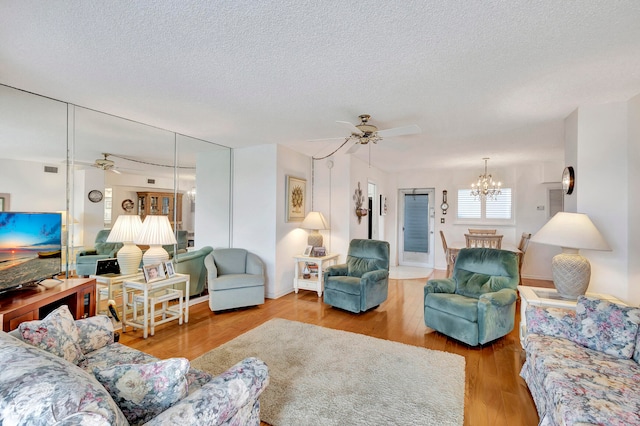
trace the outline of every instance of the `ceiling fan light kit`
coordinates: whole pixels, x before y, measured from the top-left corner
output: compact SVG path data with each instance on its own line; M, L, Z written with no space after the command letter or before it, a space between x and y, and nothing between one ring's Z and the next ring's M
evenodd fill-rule
M359 117L361 123L357 125L344 121L336 121L350 130L351 134L345 138L344 142L339 147L329 154L322 157L314 157L315 161L330 157L343 147L350 141L355 141L349 149L345 153L349 154L355 152L360 146L369 144L370 142L375 144L387 137L391 137L415 134L421 133L420 127L416 125L412 125L387 129L383 130L379 130L375 125L369 123L370 115L362 113ZM330 140L335 138L324 139ZM322 139L313 141L321 141Z

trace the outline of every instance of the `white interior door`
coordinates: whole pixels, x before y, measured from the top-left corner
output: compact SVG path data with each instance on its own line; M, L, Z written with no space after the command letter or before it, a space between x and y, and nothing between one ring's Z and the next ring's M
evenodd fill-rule
M398 246L399 264L405 266L434 267L434 213L435 191L432 187L424 189L399 189L399 233L399 242Z

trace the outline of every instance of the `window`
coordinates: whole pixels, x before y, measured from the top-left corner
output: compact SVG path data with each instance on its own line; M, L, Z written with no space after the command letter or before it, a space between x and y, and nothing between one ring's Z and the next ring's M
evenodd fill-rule
M470 189L458 189L458 196L457 219L498 220L508 220L512 219L512 192L510 188L502 188L501 193L496 200L477 199L470 195Z

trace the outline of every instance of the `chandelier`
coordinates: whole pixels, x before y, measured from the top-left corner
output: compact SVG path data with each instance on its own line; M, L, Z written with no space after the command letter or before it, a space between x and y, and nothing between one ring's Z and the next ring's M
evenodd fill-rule
M489 158L483 158L485 164L484 169L484 174L480 175L476 183L472 183L471 195L477 199L484 198L491 200L496 200L497 196L501 194L501 182L495 182L492 177L492 175L487 173L487 162Z

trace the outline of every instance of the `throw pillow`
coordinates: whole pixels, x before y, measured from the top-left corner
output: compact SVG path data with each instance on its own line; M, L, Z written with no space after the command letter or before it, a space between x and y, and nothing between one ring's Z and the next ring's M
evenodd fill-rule
M182 358L173 358L166 360L144 364L124 364L102 369L94 368L93 372L100 383L105 387L128 420L133 425L142 424L150 420L186 396L188 392L188 386L186 376L190 366L189 360Z
M21 323L18 329L22 338L25 342L63 358L70 362L76 364L84 358L83 353L79 345L79 336L77 327L74 319L67 306L63 305L53 311L42 320L29 321Z
M628 359L633 355L640 321L640 309L624 306L600 299L583 296L579 296L576 308L576 313L578 321L580 343L587 347L619 358Z

